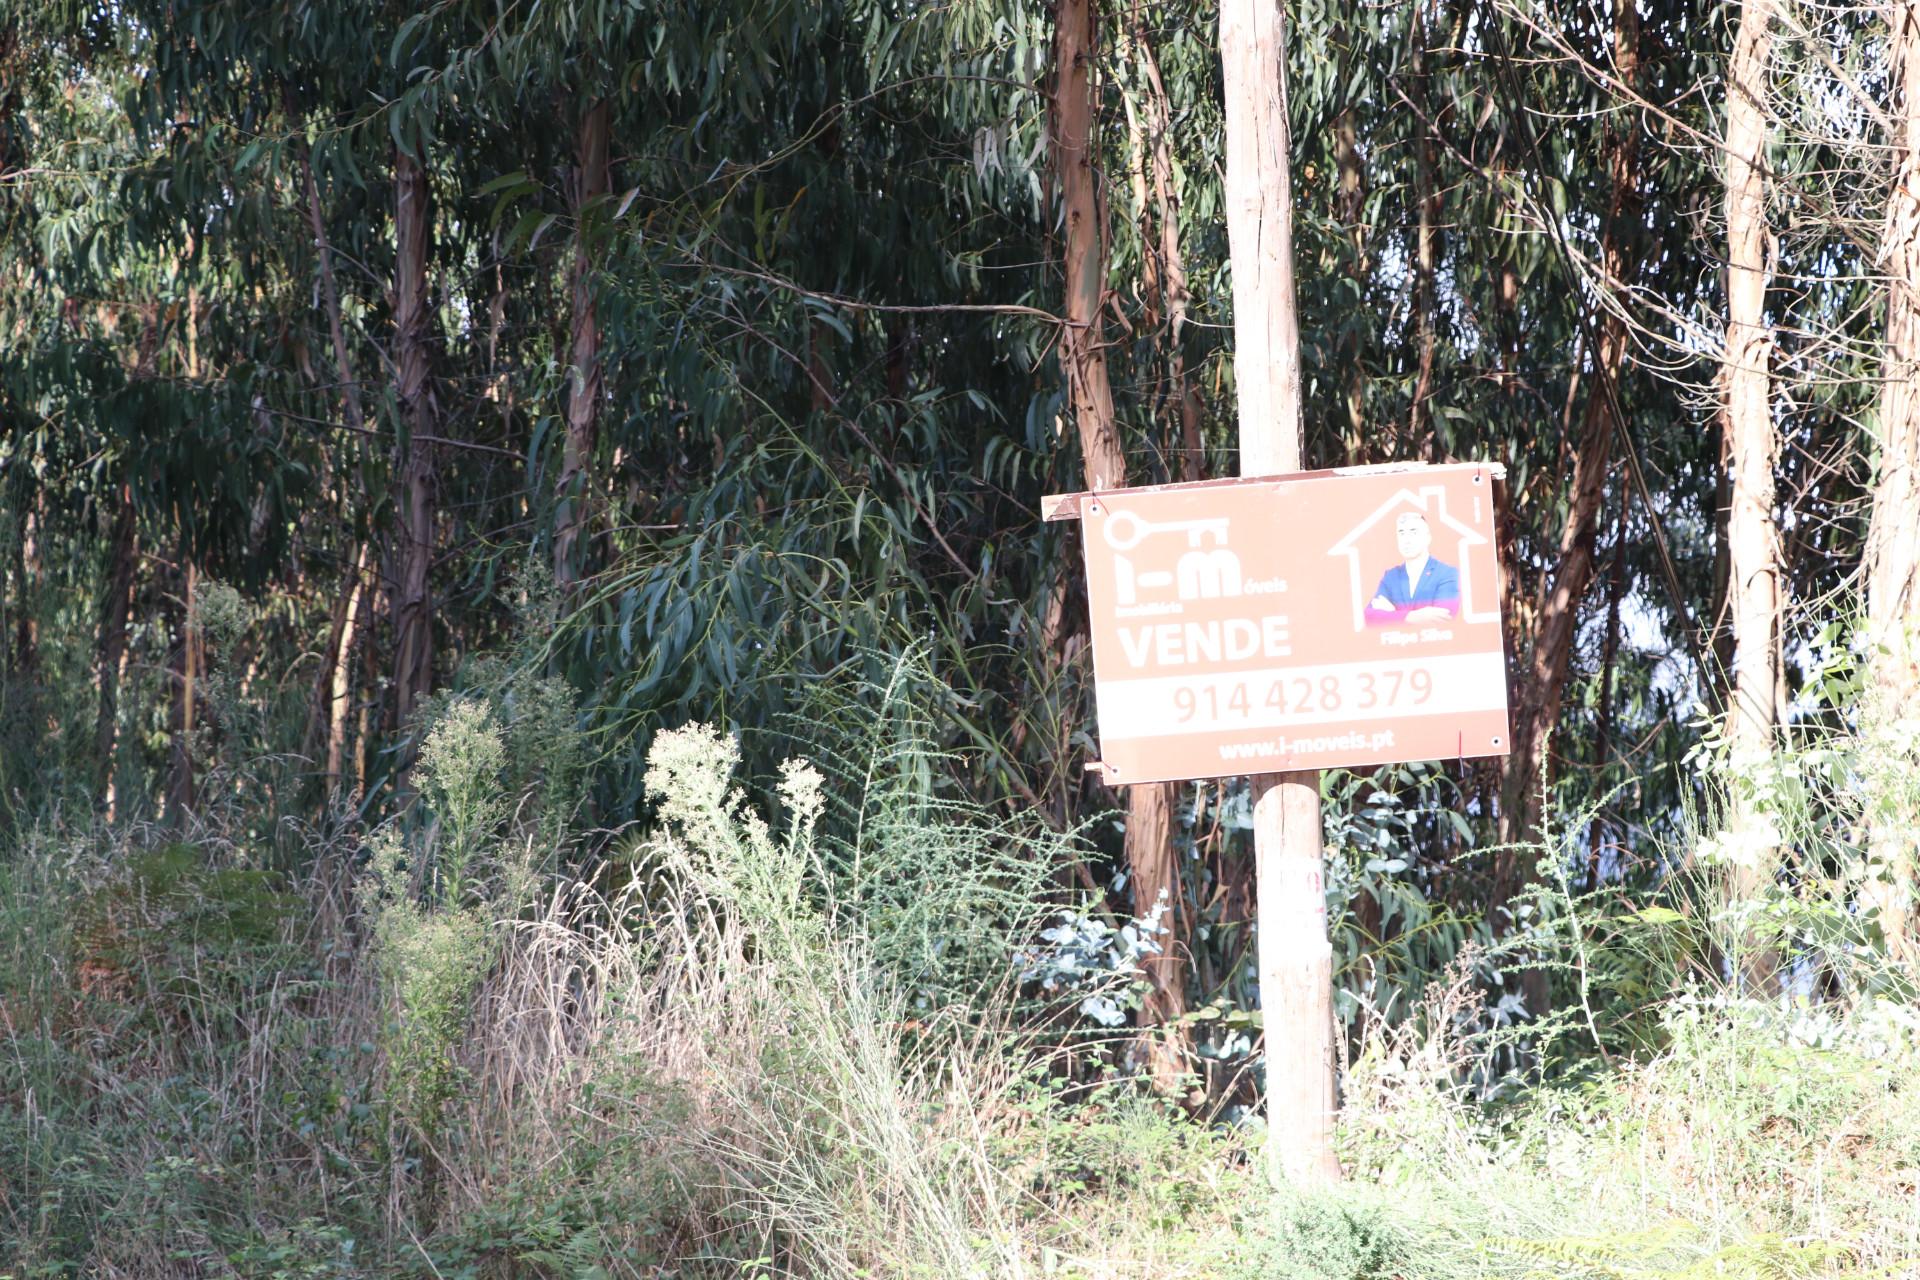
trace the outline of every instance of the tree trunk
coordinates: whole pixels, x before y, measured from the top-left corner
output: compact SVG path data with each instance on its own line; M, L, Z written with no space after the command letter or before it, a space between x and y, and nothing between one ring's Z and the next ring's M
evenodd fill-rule
M1226 146L1225 200L1233 286L1235 370L1243 476L1297 471L1302 467L1303 439L1298 319L1294 291L1284 18L1280 0L1222 0L1218 38L1224 75ZM1266 1049L1269 1169L1276 1180L1306 1181L1336 1179L1341 1172L1332 1145L1335 1097L1331 951L1326 925L1318 772L1305 771L1253 779L1259 910L1259 969Z
M1623 488L1607 583L1607 607L1593 761L1598 776L1604 778L1612 743L1615 671L1620 639L1622 605L1625 587L1624 555L1631 503L1630 494ZM1590 892L1598 888L1606 823L1596 815L1590 834L1586 888Z
M197 806L197 785L194 740L197 724L198 687L204 664L204 652L197 611L198 569L182 538L180 583L182 587L179 630L169 666L171 689L173 696L170 718L171 740L169 768L165 799L168 822L177 828L184 826Z
M1764 313L1767 286L1765 172L1767 140L1766 99L1774 0L1744 0L1730 65L1725 138L1728 324L1725 347L1725 383L1730 485L1728 527L1730 612L1733 636L1732 695L1725 728L1734 778L1728 822L1734 861L1728 889L1739 900L1757 895L1772 881L1777 854L1767 820L1755 811L1737 778L1765 766L1772 752L1777 718L1777 631L1781 606L1778 541L1773 518L1777 440L1770 412L1771 333ZM1771 984L1775 958L1765 942L1750 938L1742 948L1741 971L1750 986L1763 990Z
M1718 468L1715 491L1714 524L1714 557L1712 567L1712 599L1706 631L1708 669L1701 673L1703 699L1713 715L1723 717L1730 697L1730 682L1733 660L1732 630L1729 622L1731 566L1728 525L1731 502L1731 469L1730 434L1727 428L1723 367L1718 390L1719 407L1714 422Z
M396 546L393 558L394 698L395 730L404 731L421 700L432 690L434 643L430 581L437 515L437 475L435 451L431 443L438 413L429 378L427 270L431 252L428 180L422 164L402 148L396 148L394 165L396 259L394 364L403 435L397 446Z
M302 736L302 756L312 762L325 751L333 677L347 623L347 614L352 604L353 584L344 577L331 607L328 633L321 652L318 671L309 692L306 720Z
M1177 787L1173 784L1142 784L1128 787L1125 850L1135 915L1142 917L1158 914L1160 951L1147 957L1142 965L1150 988L1143 998L1141 1014L1143 1059L1157 1087L1166 1092L1177 1088L1190 1063L1190 1031L1182 1021L1186 1013L1191 922L1174 841L1173 814Z
M1880 251L1888 275L1887 332L1875 449L1877 456L1865 560L1867 636L1872 663L1869 717L1879 758L1869 799L1868 854L1883 878L1869 888L1889 954L1906 963L1920 958L1915 928L1916 814L1899 803L1898 775L1911 776L1920 766L1914 745L1898 724L1920 708L1920 409L1920 3L1898 0L1890 10L1895 172Z
M324 795L331 800L338 790L344 744L346 701L350 696L352 657L366 594L364 584L368 548L364 541L356 546L352 567L342 574L339 594L332 609L328 638L310 699L307 728L303 738L303 750L308 759L320 759Z
M351 663L358 630L358 622L366 589L365 585L367 549L363 543L358 549L351 579L347 585L345 607L330 674L324 773L326 792L330 799L337 794L342 770L346 736L346 724L351 692Z
M115 517L97 649L98 707L96 720L95 755L102 771L102 799L109 812L114 806L120 674L126 653L136 555L136 514L129 483L118 485Z
M570 373L563 461L556 488L554 568L556 582L564 588L574 583L580 575L583 552L579 544L586 531L592 486L588 470L592 461L603 382L593 263L588 223L594 215L593 205L609 190L610 105L604 98L590 104L580 120L577 141L577 168L573 198L576 227L573 260L571 266L571 332Z
M1143 216L1143 241L1154 246L1155 282L1166 329L1165 349L1169 368L1169 399L1179 419L1183 479L1197 480L1205 477L1205 457L1200 396L1187 375L1184 353L1184 332L1192 305L1181 238L1180 201L1173 164L1171 104L1155 53L1136 3L1131 20L1131 35L1143 76L1147 176L1151 190L1154 227L1149 237Z
M35 489L31 498L22 498L13 544L14 620L11 655L12 670L27 684L33 680L39 664L38 623L33 600L33 586L40 578L37 511L41 501L39 491Z
M1414 122L1420 133L1415 145L1415 184L1416 224L1411 256L1414 280L1415 378L1408 415L1408 446L1439 461L1441 447L1426 404L1431 394L1435 347L1436 275L1438 255L1438 226L1443 202L1437 185L1437 162L1429 111L1425 107L1427 97L1425 9L1430 0L1414 0L1411 16L1412 38L1410 86L1420 110Z
M300 157L309 224L314 240L322 298L327 317L337 376L340 381L346 425L358 435L364 424L359 388L353 374L350 352L347 344L332 259L332 252L321 207L309 149L302 145Z
M1119 440L1103 342L1103 309L1107 252L1104 218L1095 169L1092 130L1096 99L1092 76L1095 58L1093 0L1059 0L1056 11L1055 81L1052 108L1052 154L1060 191L1064 226L1065 317L1059 347L1085 466L1084 485L1090 490L1119 488L1125 484L1125 461Z
M367 547L362 543L356 547L354 572L332 612L328 639L313 687L304 742L310 757L325 751L324 786L330 799L338 786L341 721L337 704L348 671ZM309 150L302 145L300 157L309 226L313 236L323 306L326 315L345 421L351 432L358 435L364 427L362 403L345 334L330 245Z
M1093 0L1059 0L1056 12L1055 75L1051 119L1051 146L1064 217L1065 319L1060 340L1060 360L1067 379L1088 490L1124 487L1126 470L1108 377L1102 323L1107 256L1104 215L1094 166L1093 127L1096 99L1092 76L1095 59ZM1164 901L1178 918L1181 886L1171 848L1173 787L1164 783L1128 786L1124 852L1136 915L1144 916ZM1153 988L1142 1008L1142 1051L1149 1074L1162 1089L1174 1088L1185 1069L1186 1031L1181 1022L1186 1002L1184 966L1176 938L1169 934L1163 951L1148 967Z
M1363 221L1366 197L1366 166L1358 145L1358 132L1354 112L1350 107L1339 114L1334 123L1334 144L1338 178L1337 219L1346 229L1353 253L1348 263L1348 276L1354 291L1352 303L1358 306L1365 295L1369 271L1366 249L1366 229ZM1344 343L1343 357L1347 366L1345 400L1347 420L1343 451L1348 465L1361 465L1371 460L1374 442L1369 439L1366 420L1366 379L1363 366L1363 338L1360 326L1355 325Z
M1626 324L1610 311L1602 321L1579 442L1573 457L1570 500L1560 536L1555 573L1535 602L1527 677L1516 706L1513 747L1505 766L1500 821L1501 851L1496 854L1490 907L1497 932L1511 927L1507 911L1514 896L1533 880L1539 853L1522 847L1543 838L1543 765L1549 766L1550 737L1559 717L1581 609L1595 568L1594 547L1614 440L1625 428L1614 419L1613 406L1625 366L1629 337ZM1627 283L1635 269L1633 240L1639 221L1637 192L1639 137L1637 115L1621 115L1609 150L1611 187L1602 248L1603 265L1610 281ZM1633 4L1616 5L1612 56L1616 78L1626 94L1635 93L1639 79L1639 25ZM1522 980L1529 1013L1545 1014L1549 998L1544 972L1528 969Z
M354 739L354 796L365 796L368 781L370 748L374 731L373 714L375 699L373 692L378 686L380 666L375 644L370 634L361 646L361 695L358 701ZM366 586L366 608L369 616L379 616L381 603L379 596L380 587L377 578Z

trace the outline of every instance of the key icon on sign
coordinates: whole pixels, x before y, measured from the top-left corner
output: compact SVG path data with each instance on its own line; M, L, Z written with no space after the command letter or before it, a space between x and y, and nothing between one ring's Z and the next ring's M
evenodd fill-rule
M1175 586L1177 598L1184 601L1242 594L1240 559L1226 547L1229 521L1223 517L1154 522L1125 510L1112 513L1102 523L1102 537L1116 552L1130 551L1156 534L1185 534L1187 550L1175 559L1173 568L1140 568L1130 556L1116 554L1113 558L1117 601L1122 607L1138 604L1141 591Z
M1225 545L1228 526L1227 518L1208 518L1157 523L1148 521L1130 511L1116 511L1104 522L1103 535L1110 546L1119 551L1131 550L1152 534L1184 532L1188 535L1188 547L1199 548L1204 537L1210 537L1216 546Z

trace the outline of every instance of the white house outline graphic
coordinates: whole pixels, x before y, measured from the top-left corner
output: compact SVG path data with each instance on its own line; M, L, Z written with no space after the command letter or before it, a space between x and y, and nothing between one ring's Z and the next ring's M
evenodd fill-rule
M1357 632L1365 629L1365 606L1358 549L1355 545L1375 524L1404 505L1413 507L1433 521L1443 524L1459 535L1456 555L1461 592L1461 621L1477 623L1498 621L1498 612L1477 612L1471 609L1472 595L1469 546L1486 544L1488 540L1473 528L1454 519L1447 512L1445 488L1429 485L1418 490L1401 489L1353 528L1328 551L1329 556L1346 555L1349 561L1354 628Z

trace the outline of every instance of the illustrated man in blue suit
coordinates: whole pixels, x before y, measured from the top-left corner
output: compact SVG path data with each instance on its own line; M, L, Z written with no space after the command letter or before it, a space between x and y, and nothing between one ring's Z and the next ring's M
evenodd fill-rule
M1458 569L1430 557L1432 534L1426 518L1417 512L1404 512L1396 518L1396 541L1404 563L1387 568L1367 609L1367 620L1372 626L1447 620L1459 614L1460 594Z

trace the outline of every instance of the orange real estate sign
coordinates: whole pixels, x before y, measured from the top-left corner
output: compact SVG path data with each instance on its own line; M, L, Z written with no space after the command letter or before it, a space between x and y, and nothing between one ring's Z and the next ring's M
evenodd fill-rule
M1046 517L1082 519L1103 772L1116 784L1506 754L1509 738L1492 489L1502 470L1486 463L1412 468L1358 469L1098 492L1048 499Z

